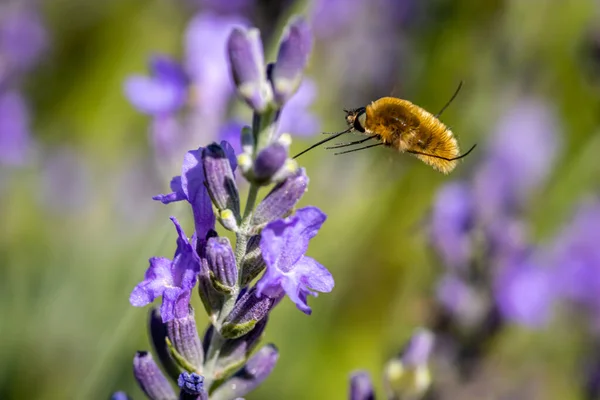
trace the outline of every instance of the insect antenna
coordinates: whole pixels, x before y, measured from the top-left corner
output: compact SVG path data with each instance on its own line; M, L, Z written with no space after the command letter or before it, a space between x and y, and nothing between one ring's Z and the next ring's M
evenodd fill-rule
M331 134L332 136L329 137L316 143L304 150L297 154L293 157L295 159L301 155L316 147L320 145L336 138L344 134L349 132L353 129L351 127L343 131Z
M339 155L353 152L370 148L383 145L385 144L382 142L380 143L378 143L371 145L359 148L348 150L342 152L334 153L334 155Z
M440 159L448 161L453 161L458 160L465 157L474 150L474 149L477 145L478 144L474 144L467 152L457 157L452 158L448 158L440 156L424 153L416 151L407 151L408 153L426 156Z
M462 79L454 93L450 99L436 115L435 113L435 117L438 118L453 101L456 97L460 91L462 87L463 83Z

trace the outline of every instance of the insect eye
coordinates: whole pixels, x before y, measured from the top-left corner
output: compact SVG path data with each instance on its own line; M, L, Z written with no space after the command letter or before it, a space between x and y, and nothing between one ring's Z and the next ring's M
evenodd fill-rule
M365 127L366 115L364 109L359 111L358 110L358 114L354 120L354 124L353 125L354 129L360 132L365 132L364 125Z

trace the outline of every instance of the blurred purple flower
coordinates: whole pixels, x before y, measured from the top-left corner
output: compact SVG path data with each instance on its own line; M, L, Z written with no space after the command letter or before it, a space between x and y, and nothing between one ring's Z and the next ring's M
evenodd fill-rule
M305 77L298 90L288 101L282 111L279 120L278 130L279 134L286 133L296 136L311 136L319 133L321 121L316 115L310 112L309 108L314 101L317 95L317 88L315 82Z
M23 98L18 92L0 92L0 165L15 166L26 164L32 154L32 140L30 136L29 125L29 115L27 107Z
M94 190L96 186L91 183L95 181L89 166L80 151L76 148L62 147L47 148L42 152L41 187L38 200L42 206L55 212L72 214L77 211L84 211L90 204L95 194Z
M401 361L406 368L415 368L421 366L426 365L433 350L435 338L432 332L426 329L418 329L411 337L405 348L404 348L400 357Z
M169 160L180 157L181 141L185 136L184 128L178 119L173 115L166 115L158 118L154 118L151 125L149 135L152 146L158 158L165 160Z
M301 17L297 17L287 25L280 42L276 63L274 64L270 78L272 82L274 96L279 105L283 105L297 91L299 86L302 81L302 76L312 49L312 45L313 39L311 30L305 19Z
M218 140L222 141L226 141L230 144L233 149L235 154L238 155L242 152L241 139L241 131L244 125L244 124L239 121L235 120L230 120L221 126L218 136Z
M186 0L192 4L200 7L204 10L209 9L217 12L223 14L235 14L233 13L241 14L248 9L254 5L255 0L230 0L226 1L218 0Z
M555 284L555 278L550 268L540 266L533 262L534 254L524 256L520 255L507 261L494 283L495 287L495 297L500 311L507 320L533 328L540 328L547 324L552 316L553 306L559 292Z
M371 379L369 375L366 371L357 371L352 373L350 379L350 392L348 396L349 400L375 400L375 393L373 385Z
M227 55L226 46L229 35L234 27L246 26L246 22L238 17L219 16L211 13L198 13L187 26L186 37L186 49L185 66L194 87L194 100L198 110L207 115L216 113L220 119L225 110L226 105L234 89L230 76L230 70Z
M150 259L150 265L142 282L135 287L130 296L130 302L133 306L140 307L147 305L160 296L164 297L160 311L163 322L169 321L175 318L183 318L188 316L191 292L196 283L198 273L200 269L200 260L194 248L190 243L175 217L171 217L178 234L177 247L173 260L160 257L154 257Z
M0 4L0 83L2 83L4 77L8 75L8 71L20 72L32 68L48 45L47 33L39 14L35 8L28 5Z
M580 205L572 220L554 240L550 249L552 262L557 269L557 281L561 283L557 289L567 298L580 304L591 308L595 311L600 311L600 299L598 295L600 291L600 249L597 232L600 226L600 201L596 200Z
M475 195L483 217L487 220L492 219L500 213L519 207L527 199L531 192L540 187L548 177L557 154L559 143L558 121L548 106L538 101L530 99L520 101L506 114L501 119L490 142L484 163L479 169L474 181Z
M307 314L312 313L307 304L307 295L318 295L313 291L324 292L329 292L333 289L334 281L329 271L315 260L304 255L308 248L309 241L315 236L327 217L317 207L306 207L296 211L295 215L282 220L277 220L270 223L262 230L260 246L267 267L266 272L257 284L257 296L265 295L274 298L285 292L301 311Z
M453 274L449 273L444 275L437 285L436 292L437 299L447 312L463 326L473 327L480 323L488 309L489 303L484 296L479 293L462 279Z
M151 77L145 76L135 75L127 79L125 83L125 92L130 102L141 112L158 117L162 117L170 115L180 109L184 104L187 98L188 80L182 68L175 60L163 55L154 55L150 61L150 67Z
M465 269L471 257L472 250L471 237L471 231L474 225L474 206L470 184L465 182L457 181L445 185L439 190L432 210L430 231L431 241L444 263L448 267L456 269Z

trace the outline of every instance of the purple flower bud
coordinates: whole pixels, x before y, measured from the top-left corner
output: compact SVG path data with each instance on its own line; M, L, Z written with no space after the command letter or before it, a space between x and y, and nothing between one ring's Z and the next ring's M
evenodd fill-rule
M242 267L242 276L241 283L242 287L248 284L262 272L266 265L260 249L260 235L256 235L251 237L248 242L246 255L244 257Z
M170 384L157 365L154 361L151 354L143 351L139 351L134 358L133 366L135 379L136 379L142 390L149 398L155 400L155 399L176 400L177 397Z
M213 143L204 150L202 157L205 172L206 184L210 195L219 210L229 209L237 216L239 216L240 209L238 192L231 164L226 151L219 144Z
M278 171L282 168L288 157L288 149L282 144L276 142L263 149L259 152L254 163L254 178L260 182L268 182L273 176Z
M241 296L237 301L233 309L224 322L221 331L222 336L226 338L233 339L238 338L248 333L256 326L258 322L262 320L277 303L281 300L282 296L275 297L263 296L258 297L255 286Z
M304 169L301 168L293 175L289 177L273 188L269 194L263 199L256 209L253 217L252 224L256 226L262 225L274 220L284 217L289 214L307 189L309 180Z
M214 321L223 304L224 298L223 294L215 289L209 271L207 260L203 257L202 261L202 265L198 281L198 292L206 311L210 318Z
M368 373L364 371L357 371L352 374L350 380L350 389L349 400L375 400L375 395L374 390L371 379Z
M118 392L113 393L111 397L111 400L131 400L131 399L126 393L122 391L118 391Z
M233 232L237 232L238 228L238 225L236 217L232 211L230 210L224 210L220 211L218 219L221 224L224 228Z
M270 344L262 348L251 357L245 366L229 379L211 395L211 400L226 400L242 396L250 392L260 385L271 373L278 359L278 350L274 345Z
M257 112L263 112L272 99L272 89L266 78L264 58L262 44L259 29L253 29L247 30L239 28L235 28L230 35L227 44L227 49L229 57L232 76L241 97Z
M301 83L303 71L308 61L312 46L312 37L309 26L305 20L301 18L295 18L286 28L282 38L280 44L277 60L273 69L271 77L275 99L279 105L283 105L296 91Z
M179 368L176 364L171 356L170 356L168 347L166 342L167 332L166 324L162 322L159 310L154 308L150 310L148 324L149 322L150 337L154 348L154 352L158 357L163 368L171 378L177 379L180 372Z
M433 349L434 337L432 333L424 329L419 329L412 337L398 358L393 359L387 363L384 373L384 384L388 398L420 398L429 387L431 383L431 376L427 363Z
M414 333L409 342L403 350L400 358L403 364L408 368L415 368L421 366L426 365L433 349L434 343L434 337L433 333L425 329L419 329Z
M197 331L193 308L190 306L188 315L182 318L176 318L166 323L167 327L168 336L175 349L185 360L197 369L200 369L203 363L203 359L204 357L202 345Z
M268 321L268 317L265 317L248 333L240 338L229 340L224 344L219 355L215 369L215 376L222 377L226 377L243 366L243 365L254 349L258 345Z
M206 248L206 256L214 288L219 291L225 293L232 293L234 288L237 283L238 273L235 257L228 238L224 237L213 237L208 240Z
M179 376L177 381L178 385L181 389L180 400L193 400L208 400L208 395L204 387L204 378L200 375L194 372L193 373L183 372Z

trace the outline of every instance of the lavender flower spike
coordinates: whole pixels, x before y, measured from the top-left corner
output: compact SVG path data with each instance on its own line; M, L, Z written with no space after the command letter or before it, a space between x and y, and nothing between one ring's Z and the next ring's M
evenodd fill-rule
M260 33L257 29L246 30L241 28L235 28L230 35L227 43L227 47L232 75L240 95L255 112L263 112L272 100L273 96L271 87L266 77L266 70Z
M304 256L308 248L309 241L315 236L326 219L326 215L315 207L306 207L298 210L294 216L269 223L262 231L260 246L267 268L265 273L256 286L258 295L266 295L273 298L279 296L284 291L301 311L310 315L311 311L307 304L307 295L318 295L313 291L324 292L330 292L334 286L334 279L328 270L312 258Z
M134 306L141 307L151 303L155 298L162 296L163 300L160 312L164 323L175 318L185 318L188 314L188 307L192 289L195 285L200 267L200 260L195 250L189 242L177 220L173 216L171 219L175 226L179 236L177 240L177 249L172 261L161 257L154 257L150 259L150 265L142 282L135 287L130 296L130 303Z
M371 379L368 373L363 371L357 371L351 375L350 382L350 387L349 400L375 400L375 395L374 390Z
M177 397L170 384L154 361L151 354L147 352L140 351L135 355L133 365L134 375L144 393L152 400L176 400Z
M242 396L250 392L260 385L270 374L275 366L279 356L277 348L273 345L269 344L258 351L249 359L246 365L233 376L211 394L211 400L227 400Z
M273 86L276 101L279 105L283 105L297 90L302 80L303 71L307 63L312 47L312 37L309 26L305 20L301 18L296 18L286 29L283 35L279 49L277 60L273 69L271 78Z

